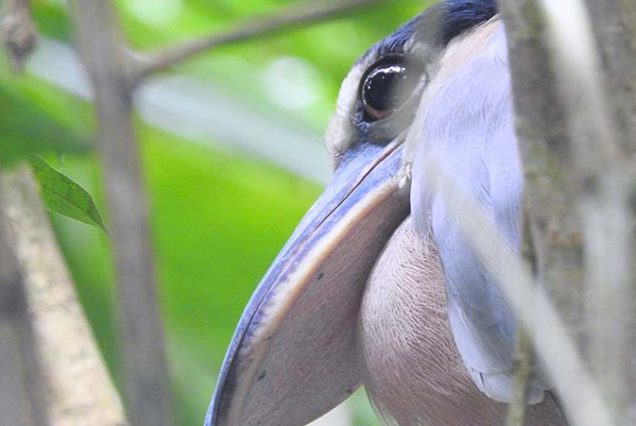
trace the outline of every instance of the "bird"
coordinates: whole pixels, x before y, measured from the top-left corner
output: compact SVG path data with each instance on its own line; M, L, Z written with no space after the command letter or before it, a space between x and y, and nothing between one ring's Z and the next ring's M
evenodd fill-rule
M205 426L270 425L294 426L307 424L332 409L363 385L378 415L388 425L504 425L513 387L516 320L495 277L487 270L460 225L461 217L452 217L442 189L427 176L432 157L453 178L457 188L475 199L503 240L519 253L523 175L515 129L506 33L494 0L442 0L419 14L373 46L358 59L342 83L335 110L326 132L325 143L334 168L332 180L298 225L250 297L229 346L205 420ZM526 425L567 425L549 380L536 367L528 384Z

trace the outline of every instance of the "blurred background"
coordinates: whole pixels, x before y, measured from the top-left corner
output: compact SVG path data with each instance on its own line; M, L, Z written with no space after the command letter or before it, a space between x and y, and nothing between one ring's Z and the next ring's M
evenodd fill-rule
M322 146L322 135L334 106L339 85L351 65L370 45L428 6L429 1L402 1L363 10L350 17L218 49L167 74L154 78L139 91L136 116L151 213L154 248L178 423L185 425L201 424L224 352L247 299L279 249L329 177L329 165ZM99 167L92 152L91 139L93 121L88 84L71 46L72 36L65 0L32 0L33 12L40 40L23 76L14 76L5 57L0 60L0 145L26 140L49 147L65 146L70 154L46 156L52 165L76 180L94 196L104 213ZM118 12L129 42L139 50L166 45L173 41L224 30L248 17L274 11L293 2L278 0L117 0ZM100 348L116 381L117 355L113 288L108 236L100 230L52 213L51 218ZM346 407L352 425L378 424L360 391Z

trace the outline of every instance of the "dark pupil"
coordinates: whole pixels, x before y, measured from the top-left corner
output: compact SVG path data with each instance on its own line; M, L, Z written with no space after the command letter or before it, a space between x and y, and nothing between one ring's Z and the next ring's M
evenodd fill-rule
M408 71L405 65L400 63L396 64L383 64L378 66L367 75L363 83L361 96L365 112L366 117L372 121L386 117L396 110L401 104L406 95L409 88L414 82L413 76Z

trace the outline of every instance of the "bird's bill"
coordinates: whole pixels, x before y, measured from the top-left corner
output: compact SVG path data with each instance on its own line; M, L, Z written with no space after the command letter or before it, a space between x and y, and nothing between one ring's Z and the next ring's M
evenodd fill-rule
M401 172L400 147L396 141L382 147L363 143L344 154L331 183L303 219L255 291L243 314L228 351L207 419L206 425L302 425L320 416L341 402L359 386L360 376L356 351L356 325L364 286L375 261L392 233L408 214L408 178Z

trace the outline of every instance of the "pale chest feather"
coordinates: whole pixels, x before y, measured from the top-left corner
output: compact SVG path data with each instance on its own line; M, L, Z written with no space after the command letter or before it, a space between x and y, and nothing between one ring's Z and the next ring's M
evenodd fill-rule
M404 426L421 424L446 426L461 425L500 425L505 423L506 405L493 401L481 393L472 382L454 345L447 316L445 290L439 261L431 240L423 241L414 232L410 217L395 232L375 266L365 290L359 318L359 349L364 384L373 403L386 421ZM542 403L529 408L528 425L565 425L553 400L547 398Z

